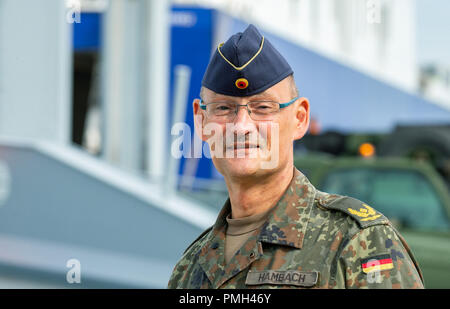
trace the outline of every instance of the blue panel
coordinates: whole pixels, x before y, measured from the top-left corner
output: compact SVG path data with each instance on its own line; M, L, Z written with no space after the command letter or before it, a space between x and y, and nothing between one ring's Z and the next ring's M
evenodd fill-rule
M98 50L101 45L101 40L100 36L101 30L101 21L102 15L99 13L81 13L80 18L80 23L73 23L73 46L75 51Z
M173 7L172 12L171 43L170 83L170 111L169 115L173 116L174 66L181 64L191 67L191 79L187 105L188 104L185 121L191 128L192 136L194 132L192 103L195 98L199 98L202 77L207 67L210 57L212 48L213 18L213 12L211 9L180 7ZM212 160L203 156L198 161L196 177L209 178L212 176ZM186 159L182 158L180 169L181 174L185 167Z

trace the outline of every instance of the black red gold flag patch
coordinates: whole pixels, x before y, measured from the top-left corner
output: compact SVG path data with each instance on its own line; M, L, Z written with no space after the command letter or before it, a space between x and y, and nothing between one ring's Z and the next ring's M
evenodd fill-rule
M383 254L385 255L381 255L369 257L361 260L362 265L362 269L364 273L369 273L375 271L379 271L392 269L394 267L392 259L390 254Z

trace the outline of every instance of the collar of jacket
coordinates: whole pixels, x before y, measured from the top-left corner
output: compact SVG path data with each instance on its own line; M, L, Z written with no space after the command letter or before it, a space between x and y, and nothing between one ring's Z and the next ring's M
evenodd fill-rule
M231 211L231 205L229 199L227 199L214 225L212 230L207 237L206 241L199 254L200 262L214 286L218 286L231 276L247 267L251 263L262 255L262 251L261 242L294 247L295 248L301 249L315 197L316 190L306 177L294 167L294 173L292 181L280 199L270 212L267 220L258 233L258 230L248 239L242 250L251 255L245 256L244 252L237 254L228 265L224 265L223 256L223 248L225 240L226 222L226 217Z
M259 240L262 242L289 246L301 249L315 197L316 190L306 177L298 170L294 168L294 175L292 180L284 194L270 213L267 221L263 226L259 235Z

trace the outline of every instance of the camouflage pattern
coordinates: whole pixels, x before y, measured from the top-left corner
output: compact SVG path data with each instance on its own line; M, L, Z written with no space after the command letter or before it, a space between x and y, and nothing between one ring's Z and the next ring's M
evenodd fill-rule
M226 217L232 210L228 199L214 225L203 233L186 251L175 267L167 288L303 288L286 282L282 279L297 273L297 278L303 274L312 278L318 272L318 278L311 288L423 288L423 279L418 266L407 244L386 217L361 201L352 198L321 192L315 188L302 173L295 169L293 180L280 200L270 213L266 222L260 229L255 231L227 265L224 261L224 246L226 226ZM392 264L385 264L386 269L365 273L363 267L363 262L380 256L390 257ZM280 279L274 282L248 285L250 278L255 278L255 271L267 278Z

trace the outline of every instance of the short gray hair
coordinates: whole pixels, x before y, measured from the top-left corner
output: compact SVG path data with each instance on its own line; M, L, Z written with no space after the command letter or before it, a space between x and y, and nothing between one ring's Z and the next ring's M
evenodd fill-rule
M299 92L297 87L295 81L293 74L292 74L288 76L288 78L290 81L291 85L291 89L292 93L290 94L294 97L298 97L299 96Z

